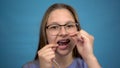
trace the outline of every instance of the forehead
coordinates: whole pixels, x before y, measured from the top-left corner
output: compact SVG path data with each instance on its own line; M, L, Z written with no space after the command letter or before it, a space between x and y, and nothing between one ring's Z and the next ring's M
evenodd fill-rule
M48 24L50 24L54 22L61 23L70 21L74 22L74 18L72 14L69 10L65 9L57 9L53 11L52 11L49 16L48 19L47 25Z

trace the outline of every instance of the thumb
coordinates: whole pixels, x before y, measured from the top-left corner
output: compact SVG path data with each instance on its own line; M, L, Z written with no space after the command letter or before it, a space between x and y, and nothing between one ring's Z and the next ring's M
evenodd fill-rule
M57 51L56 50L58 46L57 41L56 43L57 37L57 35L54 40L52 40L51 44L55 45L52 47L53 51Z

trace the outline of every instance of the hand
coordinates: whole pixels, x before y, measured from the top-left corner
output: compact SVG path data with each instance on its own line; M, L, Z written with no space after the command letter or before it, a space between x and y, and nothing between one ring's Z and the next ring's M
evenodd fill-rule
M88 67L89 68L101 68L101 67L98 61L97 62L97 58L94 56L93 51L93 45L94 37L86 32L87 31L82 30L76 33L72 34L71 35L71 36L75 42L77 49L79 53L85 61L87 63Z
M80 55L81 55L84 60L88 59L89 57L94 55L93 52L93 45L94 37L86 32L87 31L81 30L79 32L72 34L71 35L71 36L74 40L78 51Z
M55 57L55 52L57 45L55 44L49 44L45 46L40 50L38 52L39 60L40 64L40 68L52 68L52 61Z

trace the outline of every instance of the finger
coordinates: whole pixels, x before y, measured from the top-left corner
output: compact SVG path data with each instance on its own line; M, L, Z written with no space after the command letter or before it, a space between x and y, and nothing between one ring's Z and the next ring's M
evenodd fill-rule
M50 45L46 45L45 49L49 48L53 48L59 46L56 44L48 44Z
M42 55L42 59L43 59L51 63L54 58L55 58L55 54L53 53L48 53L50 54L46 54Z
M53 50L54 51L55 51L58 45L56 42L58 36L56 36L54 40L53 39L51 43L49 47L48 45L48 48L52 48Z
M53 59L55 59L55 55L53 54L54 55L47 56L47 60L50 62L52 62Z
M39 53L48 51L52 50L53 47L57 47L58 46L54 44L50 44L48 45L47 45L38 51L38 53L41 52Z
M40 53L45 54L49 52L54 51L54 53L57 47L55 44L55 46L51 44L52 45L47 45L45 48L40 50ZM39 53L39 52L38 51L38 53Z
M93 48L93 45L89 43L93 43L93 40L92 40L88 37L86 35L82 34L83 39L84 43L84 45L91 45Z
M89 35L89 33L82 29L81 31L80 29L80 33L82 33L86 35Z
M42 55L46 58L52 57L51 56L55 57L55 52L53 51L49 51L51 52L48 52L45 54Z
M85 42L85 41L89 40L87 36L85 34L81 34L81 41Z
M85 30L81 29L80 31L73 33L70 34L70 37L75 37L76 36L80 37L80 34L84 34L88 36L89 35Z
M71 37L69 37L70 41L68 44L71 45L76 45L75 40Z
M69 34L70 37L78 36L76 35L80 32L77 32Z
M46 54L50 52L53 52L52 48L47 48L49 49L46 49L40 52L42 52L42 54Z
M94 38L93 36L84 30L82 30L79 32L89 37L93 37Z
M77 32L69 34L69 38L71 42L69 43L71 44L76 45L77 43L78 36L79 32ZM73 44L73 43L74 43L75 44Z
M82 37L81 36L80 32L77 32L76 36L73 37L74 40L76 40L76 43L83 41Z
M80 33L85 35L89 38L93 40L94 40L94 37L90 34L84 30L81 30Z
M49 56L54 55L56 53L51 49L49 49L43 52L39 51L38 54L39 56L45 58Z
M43 56L46 57L50 56L55 55L55 52L53 51L51 51L44 54L43 52Z

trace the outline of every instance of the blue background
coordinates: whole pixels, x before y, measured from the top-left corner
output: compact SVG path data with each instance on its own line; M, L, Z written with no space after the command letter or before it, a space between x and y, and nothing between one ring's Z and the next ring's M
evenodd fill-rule
M49 6L54 3L65 3L70 5L74 7L77 12L79 16L80 21L83 29L87 31L91 34L94 35L95 39L94 46L94 50L95 54L103 68L120 68L120 52L119 54L120 48L120 4L120 0L47 0L42 1L40 0L0 0L0 68L21 68L23 64L24 64L29 61L33 60L35 56L38 43L39 32L40 24L42 17L44 13Z

